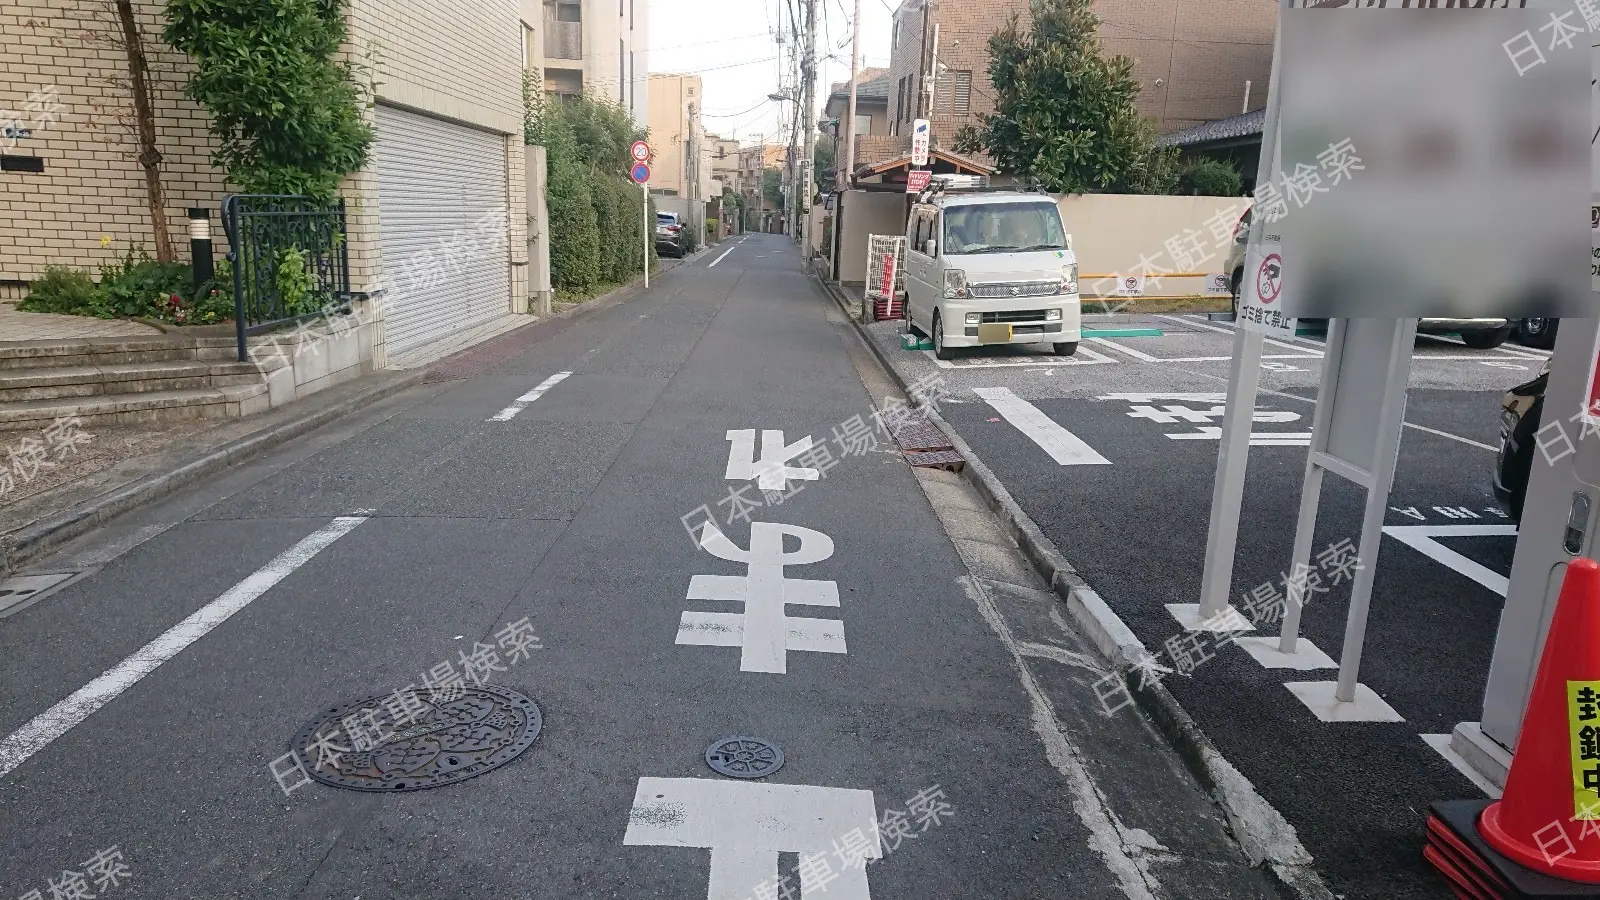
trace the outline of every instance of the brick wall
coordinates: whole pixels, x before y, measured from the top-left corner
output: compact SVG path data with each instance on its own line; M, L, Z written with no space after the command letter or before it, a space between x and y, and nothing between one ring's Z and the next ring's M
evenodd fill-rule
M1156 120L1161 133L1241 113L1246 79L1252 81L1251 109L1264 106L1270 69L1276 5L1260 0L1096 0L1094 7L1102 22L1099 34L1105 53L1131 56L1141 87L1139 112ZM935 146L951 148L956 130L993 110L994 92L988 77L987 39L1015 14L1026 27L1028 0L934 0L933 22L939 24L939 61L945 70L941 76L931 119ZM910 135L909 121L918 117L920 80L927 65L923 42L924 0L904 0L896 12L898 40L890 47L890 133ZM972 88L966 113L951 107L957 75L970 73Z
M0 76L0 120L16 119L33 134L11 143L0 137L0 153L42 159L44 172L0 171L0 282L32 280L50 263L94 268L112 260L134 243L154 250L142 168L138 164L125 57L112 4L95 0L11 0L0 6L0 36L8 55ZM182 93L190 69L187 58L160 41L163 3L141 0L134 4L149 59L167 215L172 240L180 258L188 259L186 207L204 207L213 211L213 235L219 258L226 248L218 211L226 186L208 159L215 145L207 133L209 117ZM41 109L28 110L30 95L40 100L53 89L56 107L53 117Z

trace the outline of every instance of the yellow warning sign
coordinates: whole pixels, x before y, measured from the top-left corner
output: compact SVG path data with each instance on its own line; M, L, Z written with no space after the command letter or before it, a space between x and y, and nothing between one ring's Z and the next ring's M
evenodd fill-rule
M1574 820L1600 820L1600 681L1574 681L1568 680L1567 691L1574 802Z

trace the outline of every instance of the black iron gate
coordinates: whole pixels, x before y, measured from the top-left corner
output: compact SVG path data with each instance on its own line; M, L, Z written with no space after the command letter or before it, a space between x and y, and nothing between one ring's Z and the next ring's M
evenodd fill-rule
M222 218L229 242L228 262L232 270L239 359L248 362L247 336L283 325L347 310L351 297L345 206L342 198L328 205L297 195L228 195L222 203Z

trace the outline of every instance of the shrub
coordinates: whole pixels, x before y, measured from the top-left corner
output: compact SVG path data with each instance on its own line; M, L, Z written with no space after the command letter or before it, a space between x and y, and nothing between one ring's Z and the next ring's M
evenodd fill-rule
M1207 196L1240 196L1242 189L1242 175L1230 162L1209 158L1202 158L1194 161L1185 169L1181 177L1181 193Z
M93 316L106 319L114 318L115 314L107 303L105 295L87 272L63 266L48 266L41 277L31 282L29 295L16 307L23 311Z
M192 271L185 263L162 263L152 259L140 246L129 247L119 264L102 266L99 286L113 315L126 318L153 317L159 318L170 309L170 297L190 294L192 287Z

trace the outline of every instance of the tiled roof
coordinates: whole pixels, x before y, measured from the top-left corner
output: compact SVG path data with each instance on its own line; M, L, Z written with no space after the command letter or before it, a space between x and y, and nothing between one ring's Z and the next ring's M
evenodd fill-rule
M857 89L857 100L888 100L890 78L887 70L877 70L882 73L862 80L858 80ZM848 99L848 81L841 81L833 84L830 97ZM862 75L870 75L872 70L868 70Z
M1262 134L1266 109L1262 108L1251 112L1207 122L1158 137L1156 141L1157 146L1186 146Z

